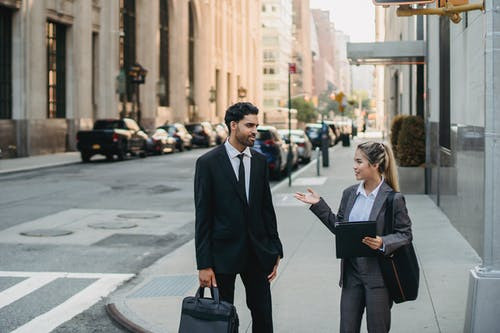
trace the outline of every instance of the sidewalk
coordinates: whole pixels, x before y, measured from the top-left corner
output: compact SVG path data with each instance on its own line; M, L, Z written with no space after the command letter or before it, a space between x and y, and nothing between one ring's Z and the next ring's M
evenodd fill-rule
M70 164L81 163L80 152L66 152L64 153L60 153L17 158L7 159L0 159L0 175L18 172L66 165Z
M298 190L303 192L308 185L314 188L337 210L342 190L355 182L352 171L352 162L356 141L349 148L337 146L330 151L330 168L321 168L321 176L317 177L314 163L298 172L290 189L286 180L274 187L273 197L278 219L278 226L284 249L285 258L281 261L278 278L272 283L274 327L276 332L337 332L339 325L340 290L338 286L339 272L339 262L334 255L334 237L305 206L294 199L292 194ZM427 196L423 195L406 195L409 212L413 222L414 243L419 257L421 272L419 297L416 301L394 305L392 312L392 332L463 332L468 285L469 270L480 262L477 255L444 215ZM135 332L177 332L182 298L194 294L197 288L197 274L194 253L194 241L191 241L146 269L131 283L114 293L107 301L107 310L112 317ZM235 303L240 317L240 332L251 332L251 319L245 304L244 290L241 281L237 279ZM365 321L361 331L366 331Z

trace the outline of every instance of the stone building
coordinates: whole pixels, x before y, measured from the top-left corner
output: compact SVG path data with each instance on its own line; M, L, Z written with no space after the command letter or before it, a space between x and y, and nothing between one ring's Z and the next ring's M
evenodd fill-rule
M147 129L168 121L187 121L204 120L220 122L228 104L244 99L261 106L261 72L260 1L250 0L22 0L0 0L0 149L8 156L24 156L72 150L76 147L75 136L78 129L89 129L96 118L135 117ZM140 64L147 72L144 84L135 84L128 73L134 64Z
M313 71L312 58L311 35L311 14L309 6L309 0L293 0L293 57L292 61L297 65L297 74L294 76L291 95L295 96L300 95L309 98L312 96L313 81L312 69Z
M262 31L262 42L263 62L262 66L263 80L263 107L265 112L273 110L278 107L287 105L286 103L288 96L288 65L292 60L292 4L291 0L263 0L261 21Z

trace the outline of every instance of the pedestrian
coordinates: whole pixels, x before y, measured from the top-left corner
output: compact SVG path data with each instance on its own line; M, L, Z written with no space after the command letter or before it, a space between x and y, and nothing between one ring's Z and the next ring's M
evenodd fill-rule
M277 223L268 180L268 165L265 157L251 148L256 140L258 121L258 108L247 102L241 102L228 107L225 116L225 122L229 131L229 137L224 143L198 158L196 163L195 182L195 194L196 222L195 239L197 266L199 273L199 282L201 287L217 287L222 300L233 303L234 299L235 277L239 274L245 287L247 305L252 315L252 331L262 333L273 332L270 283L276 276L279 262L283 255L282 245L277 230Z
M394 157L391 148L386 144L375 142L368 142L358 145L354 158L354 172L356 180L361 182L344 190L337 215L333 213L328 205L320 195L308 187L308 193L297 192L295 196L298 200L311 205L310 210L335 234L335 222L362 221L376 221L377 237L366 237L361 241L375 251L379 251L384 255L390 255L398 248L412 241L411 221L408 215L404 197L400 194ZM359 257L341 260L341 275L339 284L342 288L340 310L340 332L359 332L363 314L365 307L368 332L388 332L390 328L391 316L390 312L393 302L385 285L377 257ZM386 199L391 191L396 191L394 198L394 233L381 236L384 229L385 207Z

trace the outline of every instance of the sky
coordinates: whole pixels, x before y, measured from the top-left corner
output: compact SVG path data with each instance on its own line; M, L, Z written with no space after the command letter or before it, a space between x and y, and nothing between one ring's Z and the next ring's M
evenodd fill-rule
M371 0L310 0L310 8L329 10L330 12L330 19L335 25L336 29L342 31L351 37L351 42L370 42L375 40L375 7Z

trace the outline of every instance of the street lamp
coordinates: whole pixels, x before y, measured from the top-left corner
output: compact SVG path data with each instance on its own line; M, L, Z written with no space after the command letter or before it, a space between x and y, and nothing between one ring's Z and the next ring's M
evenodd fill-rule
M238 89L238 97L241 99L245 98L247 95L247 89L241 86Z
M212 85L209 91L210 95L209 100L210 103L214 103L216 100L216 95L217 91L216 90Z

